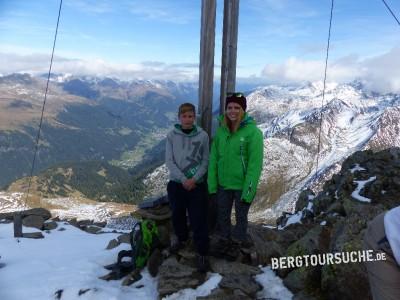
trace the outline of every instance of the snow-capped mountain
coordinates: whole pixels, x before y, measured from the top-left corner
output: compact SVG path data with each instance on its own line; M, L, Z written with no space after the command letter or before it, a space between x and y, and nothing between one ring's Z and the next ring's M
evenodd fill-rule
M297 88L270 86L258 89L248 96L248 110L256 119L265 136L265 158L264 167L259 189L258 200L253 208L253 218L273 219L283 211L292 211L299 192L306 187L316 188L333 174L337 169L340 162L356 151L366 149L379 150L392 146L399 146L400 138L399 122L400 118L400 99L399 95L388 94L382 95L364 90L363 86L358 82L347 84L327 84L324 99L322 91L324 87L320 81ZM318 155L320 117L322 116L320 142L320 150Z
M323 82L314 82L300 87L280 86L273 85L259 88L248 95L248 113L255 118L259 127L264 132L264 165L256 200L252 206L251 213L253 220L257 219L273 221L283 211L293 211L296 200L301 190L307 187L317 189L336 171L343 160L356 151L366 149L381 150L391 146L400 146L400 96L392 94L381 95L364 89L360 81L346 84L328 83L326 89L323 100ZM147 176L145 183L152 187L150 192L157 194L164 190L167 180L166 168L162 166ZM319 156L318 148L320 121L321 114L322 118Z

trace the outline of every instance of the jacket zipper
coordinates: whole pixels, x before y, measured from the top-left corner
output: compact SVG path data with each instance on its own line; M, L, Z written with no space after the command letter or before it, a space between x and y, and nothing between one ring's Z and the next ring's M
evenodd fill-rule
M243 145L241 142L240 147L240 152L242 165L243 169L243 173L244 177L245 177L247 169L246 171L245 161L244 163L243 149Z

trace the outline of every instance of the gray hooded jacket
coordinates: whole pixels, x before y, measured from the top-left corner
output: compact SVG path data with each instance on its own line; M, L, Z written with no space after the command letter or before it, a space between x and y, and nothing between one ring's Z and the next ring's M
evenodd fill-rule
M202 128L195 126L192 132L188 134L183 133L180 125L176 124L173 130L168 133L166 144L166 165L169 171L169 176L170 180L181 183L193 177L197 182L201 182L207 170L209 157L209 139L207 133Z

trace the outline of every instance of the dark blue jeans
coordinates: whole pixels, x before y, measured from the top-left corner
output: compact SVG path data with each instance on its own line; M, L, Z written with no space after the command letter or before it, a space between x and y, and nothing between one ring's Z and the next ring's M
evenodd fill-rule
M248 241L247 240L248 214L250 205L241 201L241 197L242 191L238 190L226 190L219 186L217 194L217 230L220 236L226 239L231 239L231 236L236 239L242 242ZM236 224L232 232L231 229L232 226L231 221L231 214L233 205L234 203L235 209Z
M168 196L172 211L172 220L174 231L180 242L188 240L189 231L187 223L186 211L188 214L190 226L193 232L193 238L198 254L203 255L203 256L208 254L209 242L207 218L207 208L206 187L204 183L197 184L196 188L190 191L183 188L182 184L170 180L167 187Z

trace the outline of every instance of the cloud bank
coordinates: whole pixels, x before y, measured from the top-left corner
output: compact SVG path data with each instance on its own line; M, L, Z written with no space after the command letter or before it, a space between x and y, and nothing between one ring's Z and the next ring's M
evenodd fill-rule
M192 81L198 79L198 64L190 64L186 63L176 64L168 64L164 62L150 61L139 63L122 64L112 63L99 59L88 60L80 59L72 59L56 56L53 62L52 73L68 73L76 75L81 75L104 76L115 77L126 80L133 79L156 79L163 80ZM24 72L33 74L44 73L48 72L50 60L50 55L36 54L25 55L6 53L0 53L0 73L4 74L15 73L20 73Z
M147 61L139 63L122 64L107 62L100 59L85 60L81 59L72 59L56 56L54 60L52 73L68 73L76 75L109 76L125 80L136 79L151 79L185 81L198 81L198 63L175 63L171 64L157 61ZM328 64L327 80L340 83L360 80L368 89L379 92L387 92L400 93L400 47L396 47L383 54L363 59L355 55L346 56L332 61ZM259 77L253 77L248 79L280 84L300 84L306 81L318 81L323 80L324 70L324 60L308 60L292 57L281 64L268 64L263 68ZM39 73L48 73L50 55L38 54L25 55L0 52L0 74L7 74L16 72ZM220 66L216 65L214 72L216 79L220 73Z
M329 63L327 71L327 81L342 82L348 82L356 79L361 81L368 89L380 92L389 92L400 93L400 59L400 47L396 47L386 53L372 57L362 59L355 55L346 56ZM323 80L325 62L321 60L305 60L294 57L291 57L281 64L267 64L262 71L262 77L271 82L278 83L301 83L305 81L316 81Z

